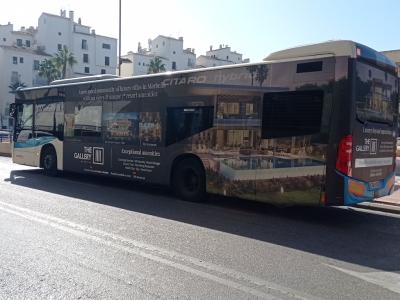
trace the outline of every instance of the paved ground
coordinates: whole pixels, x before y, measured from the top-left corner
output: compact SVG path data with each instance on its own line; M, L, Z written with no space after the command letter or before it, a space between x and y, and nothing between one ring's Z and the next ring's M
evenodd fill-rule
M375 210L400 214L400 159L396 159L396 171L395 190L393 194L388 196L376 199L373 201L359 204L357 207L370 209Z
M279 209L266 204L219 197L209 203L195 204L179 201L170 190L136 185L132 183L75 174L66 174L58 178L49 178L40 170L12 164L9 158L0 157L0 299L224 299L363 299L399 299L400 291L400 215L355 208L294 207Z

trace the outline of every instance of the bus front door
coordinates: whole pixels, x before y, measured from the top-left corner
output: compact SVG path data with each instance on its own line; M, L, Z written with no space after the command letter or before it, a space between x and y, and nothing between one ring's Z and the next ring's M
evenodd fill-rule
M13 162L20 164L28 165L32 166L35 160L35 140L33 136L33 104L17 104L15 114L15 122L13 140Z

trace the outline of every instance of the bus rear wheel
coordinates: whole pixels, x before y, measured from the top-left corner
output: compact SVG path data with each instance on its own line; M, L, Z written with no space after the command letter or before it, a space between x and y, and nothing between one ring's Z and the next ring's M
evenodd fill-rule
M43 157L43 168L45 172L46 175L51 176L53 177L58 175L57 164L57 155L55 151L55 149L50 147L45 150Z
M206 191L205 176L204 171L200 163L193 159L185 159L179 162L174 171L173 178L173 187L178 196L183 200L191 202L200 202L206 200Z

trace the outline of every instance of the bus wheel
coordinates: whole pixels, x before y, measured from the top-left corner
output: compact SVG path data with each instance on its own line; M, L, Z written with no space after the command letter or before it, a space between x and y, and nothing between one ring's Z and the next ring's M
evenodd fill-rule
M53 177L58 175L57 164L57 156L55 151L54 148L53 148L50 147L45 150L43 158L43 167L46 175L50 176L54 176Z
M173 187L178 196L183 200L193 202L200 202L206 200L206 193L205 176L204 171L202 167L196 160L192 159L184 159L177 165L174 171L173 178Z

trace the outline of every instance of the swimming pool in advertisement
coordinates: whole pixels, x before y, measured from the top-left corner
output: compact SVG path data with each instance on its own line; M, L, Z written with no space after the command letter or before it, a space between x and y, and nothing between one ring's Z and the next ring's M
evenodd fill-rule
M234 180L243 180L266 179L282 177L286 177L287 176L292 177L312 175L323 175L325 172L325 162L309 158L291 158L269 157L238 157L234 158L220 158L215 160L219 162L219 171L228 178Z
M310 166L324 165L324 162L308 158L290 158L268 157L239 157L235 158L225 158L220 160L220 162L236 170L268 169L287 168Z

